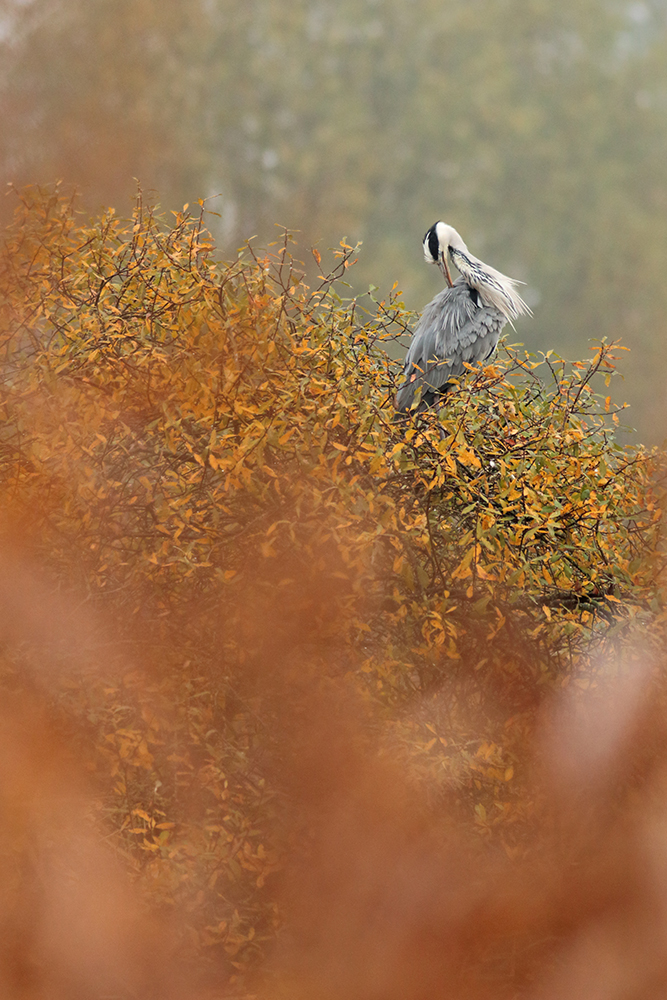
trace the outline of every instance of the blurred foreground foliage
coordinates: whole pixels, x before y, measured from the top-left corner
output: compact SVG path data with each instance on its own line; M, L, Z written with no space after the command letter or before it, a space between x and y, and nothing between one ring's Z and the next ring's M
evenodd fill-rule
M615 444L612 405L594 393L590 382L614 375L614 351L604 343L589 361L572 364L504 353L451 394L444 413L397 423L391 404L397 374L382 345L412 322L399 301L386 301L365 312L335 291L355 255L344 242L318 287L306 287L285 241L272 256L217 263L201 216L178 215L169 227L139 200L130 222L109 213L90 224L57 192L25 189L0 251L0 327L3 383L0 476L5 543L18 537L77 615L93 618L97 635L74 660L65 648L45 682L43 636L4 650L4 686L46 686L53 705L77 726L73 739L94 783L97 819L154 906L183 916L183 949L222 958L234 977L256 967L281 924L276 890L293 827L284 818L299 796L281 777L299 748L299 713L306 712L308 685L355 691L369 712L368 740L379 752L396 751L442 815L453 811L515 858L523 852L532 813L525 799L525 745L543 697L565 685L593 686L600 666L659 649L663 635L660 452Z

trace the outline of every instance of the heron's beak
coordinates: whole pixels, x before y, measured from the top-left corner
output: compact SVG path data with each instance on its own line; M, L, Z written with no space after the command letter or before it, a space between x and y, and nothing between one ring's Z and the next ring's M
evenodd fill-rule
M453 283L446 259L445 251L442 251L440 259L441 269L445 277L449 287L453 287Z

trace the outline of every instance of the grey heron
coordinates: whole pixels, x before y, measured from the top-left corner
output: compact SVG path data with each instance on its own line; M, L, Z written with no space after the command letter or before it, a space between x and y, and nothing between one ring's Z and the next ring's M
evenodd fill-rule
M519 282L501 273L472 255L458 232L452 227L439 220L426 233L422 242L426 262L440 265L448 285L425 308L416 329L404 363L404 380L397 392L396 407L401 412L409 411L418 401L417 412L422 411L434 405L453 385L451 380L460 377L465 371L466 364L484 363L495 351L503 326L524 314L532 314L530 309L514 288ZM461 274L452 282L448 264L448 257Z

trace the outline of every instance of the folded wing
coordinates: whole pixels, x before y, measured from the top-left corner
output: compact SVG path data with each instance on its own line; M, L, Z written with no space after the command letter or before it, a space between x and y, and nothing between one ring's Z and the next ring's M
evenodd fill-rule
M506 317L496 306L484 305L480 296L460 277L451 288L444 289L425 307L405 359L404 380L397 392L396 406L399 411L407 411L417 404L420 411L432 406L440 395L445 394L451 387L451 380L464 374L466 364L483 363L495 350L502 329L506 322Z

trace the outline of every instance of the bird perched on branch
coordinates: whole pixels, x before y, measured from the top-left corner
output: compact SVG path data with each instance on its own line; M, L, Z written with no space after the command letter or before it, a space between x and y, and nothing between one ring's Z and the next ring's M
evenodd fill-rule
M422 411L434 405L453 385L452 380L464 374L466 364L483 363L494 353L504 324L523 314L532 315L531 310L514 288L521 283L506 276L472 255L459 234L453 227L438 221L424 235L423 248L426 261L440 266L448 286L425 307L415 332L404 362L404 380L397 392L396 409L404 412L416 407L417 411ZM460 277L452 281L448 263L448 257L460 273Z

